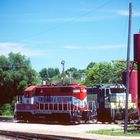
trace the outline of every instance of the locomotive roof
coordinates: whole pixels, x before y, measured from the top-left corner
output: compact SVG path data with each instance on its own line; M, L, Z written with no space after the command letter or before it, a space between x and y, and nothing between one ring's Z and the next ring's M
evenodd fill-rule
M44 88L42 89L46 88L44 89L49 88L47 89L54 88L86 88L86 86L82 85L45 85L35 86L33 85L28 87L24 90L27 91L32 91L36 89L41 89Z
M102 89L109 88L124 88L125 90L125 86L123 84L113 83L111 84L98 84L94 86L90 87L87 87L87 89L94 88L98 88Z
M32 91L38 86L30 86L26 88L25 91Z
M37 88L76 88L81 87L86 88L86 86L82 85L40 85L42 86L37 86Z

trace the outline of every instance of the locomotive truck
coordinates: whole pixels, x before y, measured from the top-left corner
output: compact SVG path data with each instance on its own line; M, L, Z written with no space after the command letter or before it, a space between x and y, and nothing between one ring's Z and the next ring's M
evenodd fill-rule
M38 120L68 122L74 122L87 121L92 120L92 121L96 120L96 116L97 116L95 103L93 100L87 101L87 95L86 86L78 85L70 85L60 86L50 85L52 86L47 85L44 85L40 86L31 86L25 89L25 90L22 96L17 96L17 102L15 105L15 118L16 120L29 121L29 122Z

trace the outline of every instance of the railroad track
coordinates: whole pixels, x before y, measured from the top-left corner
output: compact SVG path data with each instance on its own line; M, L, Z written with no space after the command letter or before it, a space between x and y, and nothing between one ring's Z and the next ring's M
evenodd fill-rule
M17 123L12 120L14 119L1 119L0 122L0 139L7 140L48 140L89 140L100 140L104 139L105 140L112 139L112 137L102 136L95 136L91 134L87 134L86 131L93 130L105 129L107 128L109 129L114 128L118 128L122 127L120 125L110 124L87 124L71 125L70 123L69 125L63 124L59 124L51 123L53 124L29 123ZM115 138L113 137L114 140L118 140L118 138Z
M91 140L91 139L84 138L80 139L82 138L73 137L63 136L54 135L50 135L46 134L48 135L43 134L29 133L18 132L10 131L6 131L0 130L0 136L5 136L6 138L20 140L48 140L46 139L51 140L80 140L78 139L83 140ZM95 140L93 138L92 140Z

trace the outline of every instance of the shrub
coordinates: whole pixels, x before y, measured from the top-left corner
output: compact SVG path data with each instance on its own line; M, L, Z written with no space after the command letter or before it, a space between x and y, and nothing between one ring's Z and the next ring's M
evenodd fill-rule
M4 116L9 116L13 115L12 108L12 106L8 103L6 104L4 104L1 109L3 117Z

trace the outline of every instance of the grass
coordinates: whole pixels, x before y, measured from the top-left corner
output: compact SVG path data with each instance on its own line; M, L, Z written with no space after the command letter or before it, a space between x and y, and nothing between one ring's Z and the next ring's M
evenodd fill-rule
M15 116L13 116L9 115L11 116L4 115L0 115L0 118L13 118Z
M11 120L15 117L11 116L0 116L0 121L3 120Z
M93 134L107 135L114 136L140 136L140 131L136 130L137 129L129 130L128 131L125 135L124 133L124 130L122 129L111 129L107 130L103 129L103 130L89 131L88 132L88 133Z

